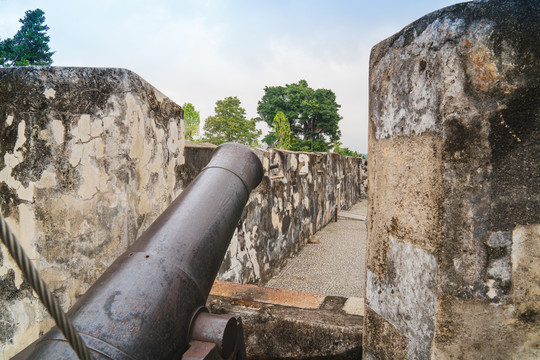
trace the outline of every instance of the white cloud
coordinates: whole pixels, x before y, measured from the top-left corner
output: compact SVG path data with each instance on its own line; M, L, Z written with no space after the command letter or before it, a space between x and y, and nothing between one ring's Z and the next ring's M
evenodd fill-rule
M228 96L238 96L247 112L248 118L256 116L257 103L263 95L263 87L290 84L305 78L312 88L326 88L334 91L340 105L342 139L344 146L367 153L368 91L368 66L370 48L376 43L398 31L416 18L451 3L445 0L421 0L406 2L383 0L379 2L367 1L266 1L262 2L206 0L158 0L151 2L139 0L125 1L95 0L89 2L50 0L0 0L0 37L12 36L20 26L18 19L23 17L25 10L39 7L45 11L55 65L70 66L100 66L121 67L133 70L178 103L191 102L198 108L203 119L213 114L215 102Z

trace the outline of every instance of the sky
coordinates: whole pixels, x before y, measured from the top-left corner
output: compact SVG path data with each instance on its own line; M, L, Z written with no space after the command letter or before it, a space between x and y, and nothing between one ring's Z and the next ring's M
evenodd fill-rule
M355 1L335 0L250 0L156 0L150 1L98 0L86 1L70 0L0 0L0 39L12 37L20 27L19 19L24 18L24 11L39 8L44 11L49 31L54 66L111 67L126 68L136 73L179 105L190 102L200 111L201 123L209 116L214 115L215 102L229 96L238 96L248 118L257 117L257 103L263 97L265 86L282 86L304 80L314 89L323 88L335 92L341 118L340 125L342 146L367 154L369 56L372 47L417 19L431 12L458 2L443 0L359 0ZM264 124L259 123L264 135L269 130Z

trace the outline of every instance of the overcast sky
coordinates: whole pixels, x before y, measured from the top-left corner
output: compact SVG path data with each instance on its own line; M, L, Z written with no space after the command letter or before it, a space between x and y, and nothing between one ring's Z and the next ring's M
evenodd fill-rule
M257 103L264 94L264 87L289 84L305 79L312 88L324 88L333 90L340 105L342 142L345 146L363 153L367 152L368 93L368 67L370 50L377 43L397 32L410 23L428 13L458 2L449 0L366 0L350 1L330 0L250 1L204 0L194 1L174 0L132 1L109 0L75 1L55 0L0 0L0 39L13 36L20 27L19 19L23 17L26 10L38 8L44 10L49 31L51 50L55 51L53 66L121 67L132 70L180 105L190 101L200 111L202 121L214 113L215 102L228 96L238 96L249 117L256 117Z

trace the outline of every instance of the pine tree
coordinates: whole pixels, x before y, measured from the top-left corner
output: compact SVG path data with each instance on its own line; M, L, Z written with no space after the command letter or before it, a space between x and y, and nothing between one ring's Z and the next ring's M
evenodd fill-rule
M14 66L43 65L49 65L53 63L52 56L55 53L50 51L48 44L50 38L46 33L49 27L44 24L45 20L44 12L39 9L26 11L24 19L19 20L22 24L20 29L13 38L6 39L0 42L0 65L5 67Z

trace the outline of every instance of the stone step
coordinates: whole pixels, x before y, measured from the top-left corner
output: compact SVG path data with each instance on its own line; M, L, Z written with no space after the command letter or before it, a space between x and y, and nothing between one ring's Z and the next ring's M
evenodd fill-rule
M355 220L364 221L366 220L366 216L356 214L345 211L339 211L338 214L338 219L346 219Z
M208 299L207 306L212 313L230 314L242 317L248 358L265 359L285 358L290 359L361 359L361 353L364 306L364 298L348 298L307 293L283 289L275 289L220 281L216 281Z

